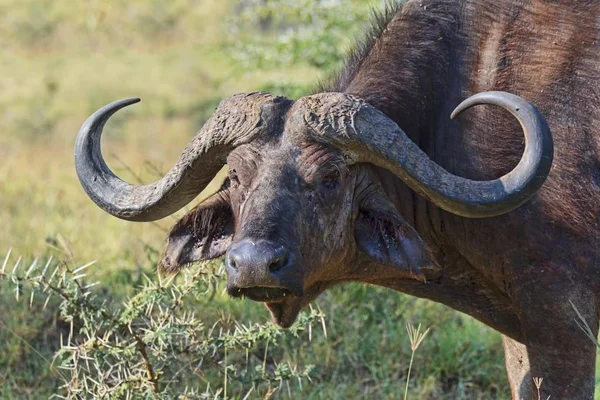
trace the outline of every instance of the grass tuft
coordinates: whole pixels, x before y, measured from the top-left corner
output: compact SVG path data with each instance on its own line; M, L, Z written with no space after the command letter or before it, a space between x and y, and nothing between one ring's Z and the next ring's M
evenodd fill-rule
M410 379L411 372L414 359L414 355L416 351L426 336L430 329L431 328L427 328L423 333L420 332L421 324L415 329L412 324L407 324L406 327L407 333L408 333L411 346L411 357L408 370L404 395L404 400L408 400L408 390Z

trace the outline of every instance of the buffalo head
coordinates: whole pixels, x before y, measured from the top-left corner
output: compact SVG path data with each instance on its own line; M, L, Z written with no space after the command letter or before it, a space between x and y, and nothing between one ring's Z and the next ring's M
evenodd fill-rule
M117 178L105 164L100 151L100 138L104 124L114 112L139 100L133 99L115 102L99 110L86 121L77 138L75 160L78 176L87 193L98 206L117 217L134 221L150 221L172 214L198 195L226 163L229 171L228 178L219 191L185 215L171 230L160 268L167 271L176 271L188 264L225 255L228 277L227 288L230 295L265 302L277 322L283 326L291 325L302 307L328 287L343 281L375 282L384 278L426 280L436 269L421 238L399 213L398 207L383 188L379 174L391 173L442 209L466 217L489 217L508 212L528 200L544 182L552 161L551 136L544 120L533 106L517 96L499 92L487 92L469 98L458 107L454 115L476 104L495 104L507 109L521 122L527 143L523 157L514 170L499 179L488 181L473 181L450 174L427 157L392 120L360 99L341 93L322 93L294 101L266 93L253 93L236 95L222 102L213 115L187 147L176 164L164 178L150 185L133 186Z

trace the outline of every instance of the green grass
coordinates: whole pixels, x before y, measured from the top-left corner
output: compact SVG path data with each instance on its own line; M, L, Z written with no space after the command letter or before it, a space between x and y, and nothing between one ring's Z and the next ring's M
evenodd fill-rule
M0 0L0 261L9 249L28 260L49 255L73 259L76 264L99 260L89 273L101 282L98 290L119 299L131 294L142 282L142 271L151 275L168 229L182 212L153 224L128 223L108 216L92 204L80 187L73 168L72 154L75 135L87 116L102 105L121 97L140 96L144 102L119 114L109 123L103 149L110 166L126 180L150 182L168 169L220 99L240 91L263 89L294 95L304 94L324 71L308 63L256 68L234 60L228 53L258 33L241 29L233 37L230 31L233 2L212 0L130 1ZM321 328L312 332L312 340L281 342L269 351L274 360L290 360L297 365L316 365L311 382L305 383L301 398L314 399L357 398L401 398L412 350L405 329L406 322L432 328L416 354L409 389L410 399L505 399L509 397L499 334L474 320L438 304L378 288L352 284L334 288L315 302L325 312L327 336ZM50 304L47 309L14 300L14 294L0 284L0 344L0 398L47 398L60 382L46 364L59 346L59 335L67 329ZM240 321L266 321L269 315L262 305L246 301L231 301L222 291L214 299L199 299L204 319L211 321L225 313ZM348 46L354 32L345 35Z

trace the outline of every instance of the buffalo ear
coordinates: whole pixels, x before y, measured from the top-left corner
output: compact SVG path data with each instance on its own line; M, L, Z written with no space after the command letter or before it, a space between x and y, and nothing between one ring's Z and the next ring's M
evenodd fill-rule
M359 249L377 263L393 267L403 271L413 278L424 281L426 272L433 267L424 243L417 232L406 222L387 198L378 192L361 205L355 222L354 233L355 240Z
M197 262L217 258L225 253L231 242L234 231L234 218L229 199L228 191L225 189L213 195L193 209L178 221L170 231L165 252L158 267L161 272L177 272L184 266Z

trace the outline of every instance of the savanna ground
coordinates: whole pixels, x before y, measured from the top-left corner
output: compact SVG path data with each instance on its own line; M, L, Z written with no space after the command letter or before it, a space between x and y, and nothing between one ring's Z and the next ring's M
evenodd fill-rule
M361 1L304 1L144 0L84 1L0 0L0 265L11 247L10 267L20 255L27 266L34 258L64 260L75 267L96 259L85 280L100 282L93 290L118 305L145 283L144 274L156 282L155 266L168 229L184 211L156 223L127 223L103 213L87 198L76 179L72 158L74 138L84 119L102 105L119 98L138 96L145 101L113 117L102 145L110 167L129 182L151 182L167 170L222 97L243 91L266 90L294 97L307 93L318 79L324 79L339 66L345 51L362 32L372 5ZM350 285L336 288L321 296L315 304L325 315L309 332L265 344L256 351L272 364L285 363L302 369L313 364L308 378L274 393L275 398L402 398L411 352L405 327L408 322L432 328L416 354L408 394L411 399L509 399L500 335L477 321L437 304L378 288ZM0 280L0 398L47 398L63 384L60 373L49 364L60 345L66 322L53 301L47 308L16 297L11 283ZM269 314L261 305L246 301L230 301L220 288L210 296L194 299L194 309L205 327L218 325L225 330L254 323L267 324ZM187 378L186 384L217 388L224 384L223 359L200 368L197 380ZM250 382L230 382L229 397L242 398L251 388ZM246 357L232 357L239 370L249 365ZM247 398L264 397L266 392L257 390Z

